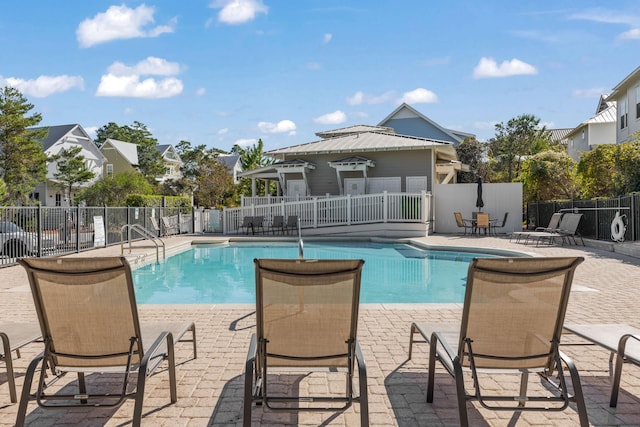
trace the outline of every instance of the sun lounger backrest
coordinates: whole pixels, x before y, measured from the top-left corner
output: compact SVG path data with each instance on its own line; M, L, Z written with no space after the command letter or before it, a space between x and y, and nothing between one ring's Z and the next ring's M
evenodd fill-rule
M52 348L54 367L106 367L126 365L132 337L141 337L130 269L124 258L110 257L106 258L66 258L24 259L18 260L27 271L37 313L41 325L43 340ZM135 352L132 362L137 364L142 356L141 338L134 346Z
M576 234L583 214L568 213L563 216L563 220L558 228L558 231L565 234L574 235Z
M256 269L256 311L258 340L266 345L267 366L348 367L348 351L356 339L361 272L364 261L358 260L304 260L282 259L260 259L254 261Z
M540 368L552 365L553 343L559 344L571 284L576 266L582 262L582 258L487 258L473 260L469 267L459 345L459 356L464 366L469 366L467 339L471 340L471 348L474 354L476 368Z

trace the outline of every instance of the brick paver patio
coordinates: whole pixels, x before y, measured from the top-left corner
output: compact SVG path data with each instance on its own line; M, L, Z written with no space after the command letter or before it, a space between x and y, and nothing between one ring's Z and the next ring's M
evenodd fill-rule
M198 329L198 359L192 360L188 343L177 348L178 403L169 405L167 372L161 369L149 379L145 396L143 426L193 426L238 425L242 424L243 369L250 336L255 326L254 307L245 305L140 305L141 320L194 320ZM418 347L411 362L407 360L409 326L412 321L456 321L461 315L461 304L383 305L363 304L361 308L359 337L367 364L370 417L371 426L398 426L457 425L457 407L453 380L438 365L434 404L426 404L427 346ZM427 243L437 245L486 247L512 249L544 256L584 256L587 261L578 267L566 321L573 323L627 323L639 327L638 308L640 304L640 259L590 247L527 246L511 243L506 238L447 236L436 235L423 239ZM565 335L562 348L575 362L580 372L591 424L599 426L640 425L640 368L625 365L618 408L609 408L610 378L609 353L597 347L586 345L574 336ZM115 409L64 409L43 411L33 403L29 405L27 420L29 426L117 426L130 424L133 410L133 400ZM0 321L36 321L26 276L21 267L0 268ZM488 411L475 404L468 404L471 425L507 426L577 425L578 418L574 408L556 413L526 412L518 414ZM359 424L359 405L355 405L344 412L284 413L253 407L253 425L315 425L350 426ZM283 375L278 382L313 391L342 389L342 378ZM12 426L15 420L17 404L10 404L5 370L0 365L0 426ZM40 344L31 344L22 350L22 357L15 362L20 392L27 364L40 350ZM501 382L498 378L490 384L491 391L497 393L516 384L510 377ZM83 256L120 254L118 246L76 255ZM166 240L169 247L199 237L174 237ZM537 384L533 376L529 382Z

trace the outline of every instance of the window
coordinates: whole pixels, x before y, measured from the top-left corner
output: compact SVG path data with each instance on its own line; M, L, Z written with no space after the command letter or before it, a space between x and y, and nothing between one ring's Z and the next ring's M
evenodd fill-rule
M62 204L62 195L59 193L58 192L55 196L55 206L61 206Z
M625 98L620 104L619 112L620 120L620 129L622 129L626 128L628 124L627 121L627 101Z
M106 171L107 177L113 177L113 164L107 164L106 167Z
M636 88L636 119L640 119L640 86L639 86L637 87Z

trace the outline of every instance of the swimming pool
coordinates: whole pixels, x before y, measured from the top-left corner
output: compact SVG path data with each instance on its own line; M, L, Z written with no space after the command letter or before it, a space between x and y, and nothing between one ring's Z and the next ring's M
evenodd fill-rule
M253 258L298 258L298 244L287 242L249 242L224 245L209 245L195 246L190 250L168 258L165 263L146 265L133 271L133 275L137 300L141 304L255 304L255 276ZM365 260L361 285L361 303L458 303L463 302L468 264L475 257L490 257L495 255L467 252L425 250L409 244L391 244L368 242L305 242L304 253L306 259L329 259L352 258Z

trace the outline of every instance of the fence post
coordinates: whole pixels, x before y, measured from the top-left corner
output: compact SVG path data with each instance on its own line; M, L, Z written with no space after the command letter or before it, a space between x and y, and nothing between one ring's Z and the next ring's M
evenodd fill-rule
M42 257L42 213L41 204L39 203L37 207L37 244L38 242L37 251L37 255L38 257Z
M76 205L75 214L76 237L76 253L80 253L80 222L79 209L79 205Z
M348 194L347 197L347 208L346 206L347 212L347 225L351 226L351 194Z
M386 190L384 191L383 192L383 222L386 223L388 222L388 194Z
M317 197L314 197L313 200L313 228L317 228L318 224L318 201ZM326 223L326 218L325 221Z

